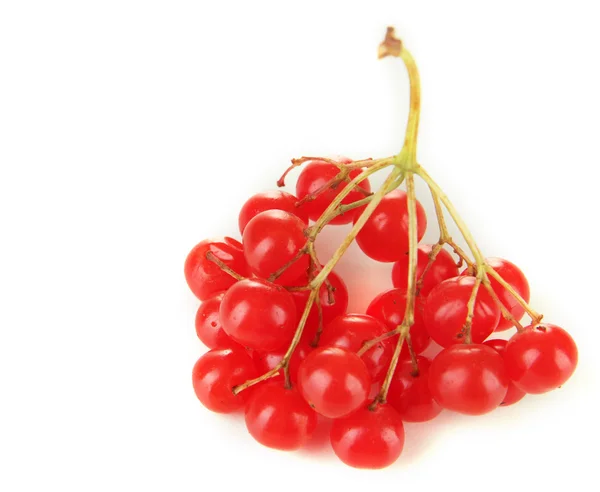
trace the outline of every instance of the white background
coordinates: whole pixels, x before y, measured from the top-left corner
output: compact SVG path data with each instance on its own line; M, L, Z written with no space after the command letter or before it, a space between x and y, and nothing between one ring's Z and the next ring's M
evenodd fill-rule
M596 490L598 359L598 194L600 83L597 60L600 39L594 2L431 2L427 1L353 2L74 1L34 2L0 2L0 485L1 491L373 490L380 486L392 489L549 490L574 484L578 490ZM196 301L186 287L182 270L187 251L204 237L237 233L237 212L248 195L271 188L292 156L339 154L360 158L394 155L401 145L407 111L407 77L398 60L377 61L376 49L388 24L394 25L419 63L424 94L419 159L446 190L475 234L485 254L505 257L520 265L530 279L534 307L571 332L580 347L580 366L571 381L561 389L475 419L446 413L431 424L407 426L405 453L393 467L377 473L346 468L324 446L291 454L264 449L249 437L240 418L212 414L200 406L191 389L191 366L203 351L193 329ZM373 295L389 287L389 266L366 261L353 248L339 269L350 284L352 310L364 309ZM324 253L333 249L347 229L337 228L319 243ZM422 202L432 209L421 187Z

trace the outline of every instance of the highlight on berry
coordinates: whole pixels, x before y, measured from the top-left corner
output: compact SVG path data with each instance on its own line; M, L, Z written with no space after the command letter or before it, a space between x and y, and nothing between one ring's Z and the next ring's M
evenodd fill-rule
M249 434L264 446L284 450L299 449L309 441L320 419L330 419L330 444L341 461L356 468L383 468L400 459L405 439L404 422L428 422L445 410L478 416L518 402L524 397L561 388L577 367L578 349L565 329L542 321L542 315L531 306L529 284L523 271L508 260L484 255L448 197L417 159L417 142L421 96L417 68L413 58L389 27L378 56L399 58L407 69L410 82L410 108L404 143L398 155L362 160L340 157L297 157L276 182L282 188L290 170L301 167L294 195L278 190L255 194L240 209L238 224L242 242L229 237L204 239L191 250L185 262L184 275L191 290L201 302L195 320L197 336L210 350L198 359L192 371L193 388L200 402L212 412L228 413L243 410ZM368 258L389 264L393 287L372 299L365 313L347 313L349 287L334 268L354 240ZM349 223L353 227L326 264L319 263L314 242L324 228ZM415 195L415 179L424 181L435 209L435 217L428 217ZM434 222L440 237L435 244L419 243ZM369 178L378 172L388 173L381 187L373 190ZM462 236L458 242L450 235L445 216L450 218ZM432 341L440 346L434 358L421 355L427 350L430 354Z

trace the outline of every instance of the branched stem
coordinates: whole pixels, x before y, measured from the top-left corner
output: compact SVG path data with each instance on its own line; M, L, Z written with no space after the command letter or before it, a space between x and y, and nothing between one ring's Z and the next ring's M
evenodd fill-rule
M236 272L228 266L222 261L214 255L214 253L210 251L207 251L205 257L210 261L215 263L222 270L237 280L244 280L245 278Z
M406 336L406 341L409 352L411 359L412 370L411 374L415 377L419 375L419 370L417 358L416 354L414 350L410 334L410 332L408 332Z
M385 195L390 184L395 181L402 172L399 168L394 168L388 176L381 187L371 198L371 200L354 225L346 238L334 253L332 257L323 268L315 279L312 280L311 285L313 289L321 285L333 268L341 258L381 201ZM331 213L330 209L335 210L339 203L335 203L339 195L323 214L322 219L327 213ZM318 222L315 225L315 231L320 230L317 226ZM371 171L377 167L374 167L361 174ZM382 164L382 168L390 163Z
M300 340L312 306L317 296L318 290L312 290L309 297L302 316L293 338L288 349L280 362L272 369L266 373L256 378L249 380L242 384L237 386L232 389L233 393L237 395L242 391L263 381L271 378L277 375L281 370L286 368L289 366L289 362ZM287 377L289 380L289 372Z
M492 267L486 264L484 267L486 273L492 277L510 293L525 310L532 320L532 324L539 324L544 316L536 312L509 283L504 280Z
M409 263L408 274L406 307L403 322L400 328L400 335L391 361L385 378L379 393L372 405L385 402L391 381L395 372L405 338L407 337L414 322L414 309L416 293L416 276L418 237L417 224L416 198L414 184L414 176L412 172L408 172L406 177L409 223Z
M478 274L476 277L474 285L469 299L467 303L467 314L466 318L465 323L461 332L458 336L460 337L464 337L464 343L468 344L472 344L472 321L473 321L475 305L478 292L483 279L482 275Z
M520 322L514 318L510 312L499 298L493 289L489 281L488 275L486 273L483 280L483 285L499 307L501 311L503 317L516 327L517 331L520 332L524 329Z

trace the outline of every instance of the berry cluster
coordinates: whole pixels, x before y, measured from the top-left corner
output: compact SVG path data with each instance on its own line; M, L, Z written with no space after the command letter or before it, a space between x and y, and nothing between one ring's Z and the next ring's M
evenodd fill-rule
M349 466L378 469L392 464L401 454L405 440L403 422L424 422L436 418L444 409L471 415L480 415L519 401L526 395L546 392L561 386L574 372L578 358L575 342L563 328L542 322L542 316L531 308L528 280L518 267L505 259L484 257L449 200L415 158L420 92L415 62L389 28L379 56L397 56L405 62L411 82L411 107L404 146L399 154L389 158L354 161L345 157L296 159L278 182L281 187L289 170L304 165L297 181L295 196L282 191L263 192L249 198L238 215L242 243L228 237L203 241L194 247L185 261L185 276L190 289L202 301L196 316L197 337L210 349L193 367L193 386L199 401L211 411L226 413L244 409L248 432L263 445L284 450L298 449L310 439L319 418L331 419L330 441L336 455ZM393 264L391 274L394 288L375 296L364 314L348 313L348 287L333 268L354 239L368 258ZM314 241L326 225L353 224L351 232L324 266L317 258ZM419 244L429 222L424 209L415 196L414 176L427 183L434 203L440 236L436 244ZM468 246L468 254L450 237L443 213L448 212ZM383 169L391 170L382 187L373 193L368 177ZM493 335L511 329L517 330L507 341ZM421 354L431 352L432 339L440 347L432 359ZM525 314L531 321L526 327L520 323Z

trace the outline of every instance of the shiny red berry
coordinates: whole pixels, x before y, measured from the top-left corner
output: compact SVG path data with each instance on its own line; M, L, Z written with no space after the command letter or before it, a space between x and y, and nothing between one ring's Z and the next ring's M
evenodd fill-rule
M364 343L389 331L382 322L368 315L358 314L346 314L336 318L327 325L320 340L320 345L324 347L331 346L344 348L352 352L358 352ZM393 344L381 342L370 349L361 357L367 368L373 381L378 381L383 379L385 375L393 354Z
M326 417L337 418L347 415L362 406L365 402L371 388L371 378L364 362L354 353L338 347L320 347L311 352L300 365L298 372L298 388L305 399L317 412Z
M207 299L201 303L197 311L195 319L195 326L197 335L201 342L210 349L219 348L230 348L238 344L235 342L226 334L221 325L219 311L224 292Z
M391 289L380 294L371 301L366 311L367 314L383 322L387 327L389 331L397 328L403 321L406 309L406 292L402 289ZM424 300L420 296L415 299L414 318L414 323L409 331L414 351L418 354L426 350L430 343L431 339L427 331L423 322L422 315ZM406 343L404 345L401 352L401 358L405 359L411 357ZM383 343L387 344L394 344L396 340L395 338L391 340Z
M468 312L468 304L476 279L471 276L459 276L444 281L434 288L427 297L423 311L423 319L427 330L432 339L441 346L447 347L455 343L462 343L465 339L464 328ZM500 308L481 284L477 294L474 307L474 314L471 327L471 335L473 343L481 343L493 332L497 325L500 317Z
M294 195L280 190L273 190L260 193L254 195L247 200L240 211L238 222L240 233L243 234L245 227L250 220L260 213L269 210L281 210L291 213L299 218L306 224L308 224L308 215L304 207L295 207L298 200Z
M191 290L200 300L204 300L222 291L227 290L237 280L224 271L215 263L206 258L207 253L211 252L214 256L240 275L244 277L248 276L250 272L244 256L242 245L237 241L229 237L208 239L201 242L194 247L188 255L185 262L184 271L186 280Z
M490 412L501 404L507 392L509 380L503 359L493 348L480 344L454 344L441 351L432 361L429 372L429 388L433 397L444 408L468 415L478 415Z
M245 415L245 420L248 431L258 442L268 447L283 450L294 450L300 448L309 440L317 425L317 414L305 401L295 388L287 389L278 381L262 383L253 393L246 406Z
M357 244L365 254L376 261L385 262L393 262L401 260L409 248L408 235L409 231L408 210L408 200L405 192L398 189L387 194L382 200L356 237ZM422 238L425 232L427 224L426 212L418 200L416 204L417 218L418 241ZM356 214L354 222L359 218Z
M296 322L296 307L291 294L282 287L261 279L245 279L232 286L225 294L221 302L219 314L223 329L232 339L245 347L262 351L278 350L290 343L297 327Z
M296 193L299 199L303 199L308 195L316 192L339 174L340 168L334 164L320 160L313 160L306 163L298 178L296 186ZM308 213L310 218L314 221L318 220L321 215L342 190L346 187L348 183L343 181L334 188L330 188L316 196L313 200L306 201L302 206ZM351 223L356 212L360 213L360 208L336 217L328 223L334 225L346 224ZM343 204L349 204L364 198L365 194L355 190L349 193L341 202ZM371 187L367 178L358 184L365 192L371 192ZM349 178L353 179L361 173L360 169L350 171ZM338 158L338 161L345 164L352 162L349 158Z
M348 465L356 468L377 469L386 467L394 463L399 457L403 449L405 437L404 428L400 415L389 405L379 405L373 410L362 408L347 416L334 421L330 431L330 440L335 453L341 461Z
M562 386L571 376L575 370L578 360L578 349L572 337L563 329L553 324L545 323L526 327L524 331L515 334L508 342L505 349L504 358L509 376L520 389L528 393L537 394L546 392Z
M403 421L410 422L424 422L435 418L442 410L442 408L433 397L429 388L429 378L430 360L419 355L417 358L418 372L414 371L412 361L408 360L400 361L397 367L392 380L387 397L387 403L396 409Z
M233 395L232 388L258 376L252 360L244 349L235 349L214 349L203 355L195 364L192 374L192 380L195 393L202 404L211 411L222 413L229 413L243 407L248 393L243 391L237 395Z
M243 235L243 249L245 258L252 272L260 278L267 279L278 270L291 262L305 245L306 239L304 232L306 225L301 219L291 213L279 210L268 210L258 214L247 223ZM297 280L306 273L309 265L309 255L304 255L292 264L277 278L276 283L283 285L295 285Z

